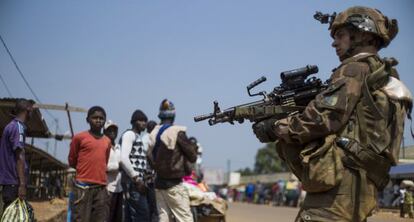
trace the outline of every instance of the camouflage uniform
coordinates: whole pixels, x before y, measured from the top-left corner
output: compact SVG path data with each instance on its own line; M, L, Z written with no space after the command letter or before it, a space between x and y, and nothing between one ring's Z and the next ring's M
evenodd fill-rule
M402 83L398 81L398 75L392 65L396 63L380 59L375 51L363 50L363 53L356 53L343 61L333 72L331 76L329 87L308 104L303 112L278 121L270 123L273 135L278 138L276 147L279 154L293 172L302 182L307 195L298 216L297 221L365 221L375 208L377 200L377 189L383 188L389 180L388 172L391 166L396 164L403 131L403 127L406 111L411 109L411 97L408 91ZM362 14L369 8L356 7L339 14L333 23L332 29L336 28L345 21L340 21L353 13ZM394 97L392 93L386 90L391 81L397 81L398 87L406 90L404 96ZM383 38L385 47L395 34L387 39ZM374 12L376 16L383 15L378 12Z
M360 130L356 122L355 111L357 105L360 101L362 93L362 84L365 76L370 73L370 69L367 63L361 62L354 62L352 58L343 62L339 68L332 75L332 82L327 90L310 103L302 114L292 116L282 120L278 121L274 128L274 132L279 138L278 149L279 153L287 162L290 167L300 179L304 173L302 158L300 158L303 150L301 144L306 144L328 135L343 132L342 134L354 134L349 136L357 141ZM366 218L376 205L376 189L374 184L365 177L361 178L358 169L353 169L350 167L342 167L341 172L336 172L342 174L342 179L339 185L333 188L323 192L308 192L303 205L301 213L301 217L305 220L326 221L352 221L354 210L359 210L359 218ZM340 156L341 161L346 155L342 149L337 149L336 144L332 144L335 149L336 155ZM358 197L355 192L358 188L360 191ZM324 163L322 168L329 168Z

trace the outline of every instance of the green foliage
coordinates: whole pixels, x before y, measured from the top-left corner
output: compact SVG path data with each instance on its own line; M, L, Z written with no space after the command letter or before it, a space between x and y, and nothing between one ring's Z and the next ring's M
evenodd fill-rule
M254 174L253 170L252 170L248 167L247 167L243 169L240 169L236 172L238 172L243 176L247 176L252 175Z
M267 174L286 171L286 166L284 163L279 157L276 151L275 143L269 143L264 147L259 149L257 152L255 159L254 173L257 174Z

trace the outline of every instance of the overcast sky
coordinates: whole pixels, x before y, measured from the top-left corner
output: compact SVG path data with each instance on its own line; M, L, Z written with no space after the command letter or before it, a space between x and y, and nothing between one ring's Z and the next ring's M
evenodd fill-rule
M263 146L252 133L250 123L232 125L223 124L210 127L207 122L193 123L193 116L213 111L212 102L217 99L223 108L258 99L247 97L246 88L248 84L263 75L269 80L258 88L269 91L280 83L279 74L283 71L311 64L319 65L319 77L324 80L328 78L331 70L339 64L326 25L322 25L312 18L315 11L338 12L354 5L360 5L376 7L389 17L398 19L400 32L388 48L379 53L385 57L396 57L400 62L398 69L402 79L414 92L414 50L413 41L414 1L246 1L242 0L226 1L213 0L173 1L12 1L0 0L0 32L29 82L44 104L63 104L68 101L71 105L87 108L94 105L102 105L107 111L108 117L119 124L121 132L128 128L131 114L136 109L142 109L150 119L157 120L158 107L162 99L167 98L174 102L177 109L176 124L188 126L188 135L197 137L204 148L204 163L205 167L226 169L226 161L231 159L231 168L252 167L257 149ZM0 44L0 73L9 87L13 97L33 98L4 49ZM85 114L73 113L73 120L76 133L86 129ZM51 114L59 119L59 131L63 133L69 130L65 113L52 110ZM66 162L69 148L67 142L58 142L57 157ZM52 132L55 127L51 117L43 112ZM4 85L0 85L0 97L9 97ZM406 144L413 144L406 129ZM53 153L54 141L50 141L49 151ZM38 146L46 147L45 141L37 141Z

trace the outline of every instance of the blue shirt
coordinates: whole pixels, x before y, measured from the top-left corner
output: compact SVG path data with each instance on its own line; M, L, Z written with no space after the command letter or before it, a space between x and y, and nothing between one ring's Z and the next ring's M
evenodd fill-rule
M25 141L25 127L24 123L19 120L15 118L4 128L3 133L1 137L0 144L0 185L18 185L19 183L16 164L17 166L16 150L19 148L24 149Z

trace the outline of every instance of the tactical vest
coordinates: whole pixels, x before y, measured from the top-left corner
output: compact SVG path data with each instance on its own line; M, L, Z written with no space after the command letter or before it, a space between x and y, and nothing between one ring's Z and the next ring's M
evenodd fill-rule
M358 170L373 182L380 191L389 183L389 171L392 166L398 163L399 154L404 128L404 122L406 114L411 119L412 99L408 90L398 79L398 74L394 67L398 62L394 59L381 59L372 54L365 54L366 55L353 58L355 62L365 62L369 65L371 73L365 76L363 85L361 98L350 118L348 123L338 135L336 139L336 144L343 149L346 154L342 159L343 164L348 167ZM397 84L400 89L405 88L406 92L398 94L392 91L392 84Z

